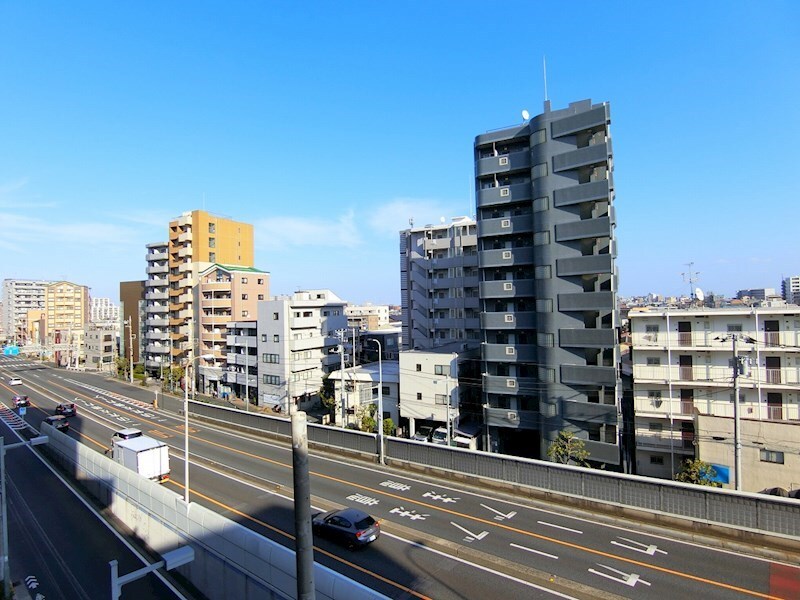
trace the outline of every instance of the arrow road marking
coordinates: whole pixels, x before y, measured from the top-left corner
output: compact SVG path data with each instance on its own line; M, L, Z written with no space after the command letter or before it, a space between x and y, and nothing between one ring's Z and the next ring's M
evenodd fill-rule
M475 534L471 532L465 528L453 522L449 522L454 526L459 529L468 536L464 540L470 542L476 540L481 540L490 533L487 531L483 531L479 534Z
M448 496L444 494L439 494L431 491L423 493L423 497L431 498L432 500L436 500L440 501L444 503L453 503L457 502L460 498L453 498Z
M652 584L640 578L640 575L633 573L626 573L608 566L599 564L598 566L621 576L620 578L614 576L594 569L588 569L589 572L624 584L633 587L640 582L648 586Z
M566 527L543 521L537 521L537 523L543 525L575 533L582 534L583 532L579 530L573 529Z
M618 536L618 538L636 546L631 546L612 540L611 543L620 547L654 556L656 552L664 554L669 554L665 551L657 548L657 546L652 544L648 545L624 537Z
M30 589L35 589L39 587L39 585L38 581L36 577L32 575L31 575L24 578L26 586Z
M482 507L495 513L496 513L495 520L501 521L506 519L510 519L518 513L516 511L512 511L506 514L499 511L491 507L484 504L481 504Z
M547 553L530 548L511 543L510 546L532 553L536 554L557 560L559 557L555 555Z

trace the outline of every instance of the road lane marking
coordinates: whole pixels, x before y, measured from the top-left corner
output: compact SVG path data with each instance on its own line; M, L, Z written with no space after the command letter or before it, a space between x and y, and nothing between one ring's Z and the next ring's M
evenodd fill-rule
M599 564L597 565L620 576L615 578L612 574L602 572L592 568L588 569L589 572L614 581L622 583L630 587L635 587L636 583L641 583L651 587L651 583L644 580L637 573L626 573L608 566Z
M475 540L481 541L484 538L490 533L484 530L479 534L472 533L472 532L454 522L451 521L450 524L459 529L467 535L465 541L471 542Z
M543 525L561 530L579 534L583 534L583 531L562 526L544 521L539 520L537 523Z
M669 554L665 551L657 548L657 546L653 544L648 545L628 538L618 536L618 538L634 545L633 546L620 543L614 540L610 542L611 544L634 551L640 552L652 556L657 552L664 554Z
M551 554L541 551L537 550L523 546L517 544L511 543L510 546L515 548L540 555L557 560L560 558L556 555Z
M491 507L484 504L479 504L484 508L493 512L496 513L495 520L501 521L506 519L510 519L518 513L516 511L512 511L508 513L503 513Z

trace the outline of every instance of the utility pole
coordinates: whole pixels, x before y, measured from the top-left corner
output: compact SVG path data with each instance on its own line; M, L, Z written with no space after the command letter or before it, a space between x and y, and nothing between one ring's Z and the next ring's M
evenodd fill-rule
M737 341L741 340L752 343L756 341L749 337L740 336L737 333L715 339L722 341L732 340L732 346L733 387L734 429L734 468L735 490L742 491L742 459L741 454L742 450L741 437L740 412L740 394L739 377L744 371L744 361L748 359L738 356Z
M129 380L132 385L133 383L133 340L135 337L132 331L132 316L124 321L124 325L128 328L129 332L128 354L129 356Z
M340 398L342 406L341 423L341 427L345 428L346 422L346 412L345 389L345 383L344 378L345 374L344 361L344 346L345 330L341 329L336 331L340 343L339 344L337 349L340 356L340 373L341 377L340 382Z
M312 520L311 516L307 426L306 412L298 411L291 415L292 449L294 493L294 500L296 564L296 570L297 600L314 600L315 595Z

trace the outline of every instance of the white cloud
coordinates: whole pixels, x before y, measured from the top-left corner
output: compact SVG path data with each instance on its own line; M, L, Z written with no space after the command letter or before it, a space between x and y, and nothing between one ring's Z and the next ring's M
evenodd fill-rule
M396 198L384 204L373 208L368 217L370 227L375 231L385 235L397 236L400 231L409 227L409 220L413 218L414 226L418 227L427 224L437 224L443 218L448 222L455 216L473 216L474 209L470 210L467 202L461 207L455 206L454 202L448 202L438 199L408 198Z
M302 247L316 246L342 248L353 248L363 244L363 231L355 223L355 216L353 211L348 211L334 220L326 218L322 215L313 218L295 217L269 217L255 221L254 226L257 247L272 249L288 249Z

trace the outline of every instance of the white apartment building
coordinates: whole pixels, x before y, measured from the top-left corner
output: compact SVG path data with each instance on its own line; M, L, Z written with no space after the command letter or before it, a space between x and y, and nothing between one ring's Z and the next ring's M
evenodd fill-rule
M362 305L349 305L345 307L345 313L348 318L348 327L362 330L379 329L389 326L389 309L388 305L374 305L370 303Z
M31 310L45 310L45 288L53 282L44 280L33 280L5 279L3 283L2 298L2 318L3 328L7 340L14 341L19 345L24 345L27 341L27 313Z
M296 409L302 410L317 402L323 377L339 367L339 355L334 352L339 344L336 331L346 329L347 319L344 310L346 303L330 290L308 290L296 292L290 296L278 296L258 303L257 316L259 368L258 405L278 406L285 415Z
M376 405L376 422L377 420L377 405L382 402L383 419L391 419L396 427L399 422L399 361L381 361L353 367L335 371L329 375L329 380L333 382L335 402L334 424L339 426L360 425L359 417L364 414L370 405ZM382 393L382 398L379 398L379 389ZM342 387L342 376L345 380Z
M114 363L117 331L119 330L113 325L109 325L97 323L91 323L87 325L84 337L85 367L89 369L106 372L112 372L116 369Z
M144 319L144 342L142 346L146 370L152 373L161 371L170 367L172 362L171 353L172 349L170 327L169 273L170 269L169 265L168 242L158 242L146 245L146 267Z
M428 349L446 345L457 340L470 340L476 347L480 341L480 316L477 225L475 220L468 217L454 217L450 223L411 228L400 232L402 328L403 349Z
M787 305L780 307L764 307L673 309L633 309L629 314L631 333L637 474L669 478L679 471L682 460L696 457L697 436L695 421L696 413L729 418L734 416L734 376L733 366L734 340L737 355L741 357L745 368L738 378L740 416L746 419L767 422L786 422L800 420L800 307ZM733 467L732 448L726 462Z
M119 321L119 307L112 302L110 298L90 298L90 321L94 323L111 324Z
M224 375L220 384L220 394L228 393L240 398L247 398L252 402L257 401L258 391L258 350L257 321L232 321L227 323L225 369Z
M782 296L786 302L794 304L800 304L800 276L792 276L784 279L782 283Z
M401 351L399 357L399 369L401 382L400 393L400 422L411 437L422 424L437 427L458 421L460 392L458 381L458 363L459 353L453 350L456 345L452 344L448 347L434 350L415 350Z

